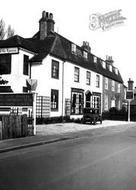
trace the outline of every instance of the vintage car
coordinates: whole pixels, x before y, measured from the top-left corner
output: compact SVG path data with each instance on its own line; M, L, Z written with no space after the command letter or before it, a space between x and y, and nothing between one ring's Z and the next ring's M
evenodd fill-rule
M98 120L101 124L102 122L102 116L99 109L93 108L84 108L83 110L83 114L82 123L88 123L88 122L92 124L96 124L96 123Z

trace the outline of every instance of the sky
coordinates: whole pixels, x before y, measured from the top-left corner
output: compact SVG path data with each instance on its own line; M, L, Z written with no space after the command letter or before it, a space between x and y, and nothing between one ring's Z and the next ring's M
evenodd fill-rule
M53 14L55 22L55 31L72 41L76 44L81 46L84 41L88 41L90 45L92 53L101 58L105 59L106 55L112 56L114 62L114 66L118 68L126 85L129 78L131 78L134 82L134 86L136 83L135 49L136 39L136 23L135 19L136 17L135 4L134 0L95 0L86 0L82 1L76 0L70 0L66 1L62 0L32 0L25 0L21 1L17 0L5 0L1 1L0 12L0 19L4 20L7 27L10 24L15 31L15 34L19 35L23 37L32 37L39 29L39 20L44 10ZM117 27L113 27L106 31L104 31L100 28L94 31L89 28L90 21L89 19L90 15L97 13L102 14L102 15L119 9L121 9L121 15L126 18L123 25Z

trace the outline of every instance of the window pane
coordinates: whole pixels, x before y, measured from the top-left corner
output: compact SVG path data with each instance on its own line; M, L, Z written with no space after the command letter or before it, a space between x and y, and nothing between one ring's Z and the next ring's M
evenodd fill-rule
M91 81L91 74L88 70L86 73L86 84L89 85L90 85Z
M58 79L59 77L59 62L58 61L52 60L52 78L54 78Z
M76 53L76 45L75 44L71 44L71 49L72 53Z
M108 95L106 93L104 96L104 110L107 111L108 109Z
M108 78L105 77L105 89L108 89Z
M100 76L98 75L96 75L96 87L99 88L100 86Z
M51 110L53 111L57 111L58 109L58 90L53 90L52 88L51 93Z
M6 54L2 55L0 55L0 74L10 74L11 72L11 55L9 54L4 55Z
M115 81L112 80L112 91L115 91Z
M71 113L74 114L82 114L83 102L83 93L81 92L77 92L78 90L75 92L73 89L72 94L71 100L72 98L71 107Z
M75 67L74 72L74 82L79 82L79 68Z
M29 57L26 55L24 55L24 60L23 73L24 75L28 75L28 69Z

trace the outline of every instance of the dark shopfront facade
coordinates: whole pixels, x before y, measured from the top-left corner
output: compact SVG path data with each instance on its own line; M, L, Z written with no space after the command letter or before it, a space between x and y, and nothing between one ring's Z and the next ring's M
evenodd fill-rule
M100 110L101 112L101 93L94 92L90 92L89 90L84 93L84 91L85 90L81 89L72 88L71 91L71 115L82 115L83 113L83 108L85 107L92 108L96 108ZM84 101L85 99L85 103Z

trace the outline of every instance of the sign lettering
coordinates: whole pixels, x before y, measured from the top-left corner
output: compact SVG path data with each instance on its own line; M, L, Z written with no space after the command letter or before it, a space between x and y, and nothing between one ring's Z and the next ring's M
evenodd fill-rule
M13 54L18 53L18 48L0 48L0 54Z
M19 106L33 106L33 94L30 93L26 94L6 94L2 93L1 95L0 93L0 106L16 106L14 107Z
M126 99L129 99L130 100L134 98L133 95L133 91L127 91L126 95Z

